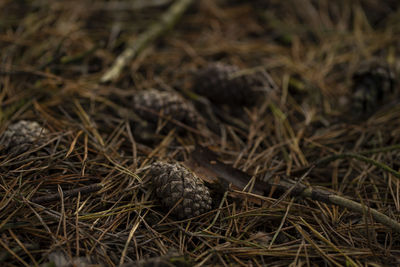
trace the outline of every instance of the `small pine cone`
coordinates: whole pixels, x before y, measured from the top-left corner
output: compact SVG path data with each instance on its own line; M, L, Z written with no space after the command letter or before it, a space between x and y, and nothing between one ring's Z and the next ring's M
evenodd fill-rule
M152 122L157 122L160 117L156 115L160 113L165 116L166 116L193 127L196 127L203 122L201 117L196 110L193 105L177 93L156 90L154 89L150 89L139 92L135 95L133 99L133 105L136 112L143 118L148 120ZM149 112L151 111L156 113Z
M226 104L234 106L237 105L250 106L254 105L262 99L265 99L266 88L271 87L264 74L259 72L249 74L242 71L236 66L219 63L213 63L201 70L195 75L194 82L194 91L198 94L206 97L216 104Z
M375 59L360 63L357 71L353 75L352 102L353 111L358 115L371 113L386 99L392 94L394 93L394 74L389 65L385 62Z
M173 211L173 214L180 219L184 219L197 216L210 210L212 201L209 190L197 176L178 163L172 164L160 162L155 162L150 167L150 174L153 180L153 184L156 190L156 194L160 198L163 205L170 209L175 206L175 204L183 198L183 199Z
M1 142L5 149L11 153L21 153L25 152L31 148L40 146L44 144L48 140L47 138L48 130L42 127L35 121L29 121L22 120L10 125L6 130L1 138Z

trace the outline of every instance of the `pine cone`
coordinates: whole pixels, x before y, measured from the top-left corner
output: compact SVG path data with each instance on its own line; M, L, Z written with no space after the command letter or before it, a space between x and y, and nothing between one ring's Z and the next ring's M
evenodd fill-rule
M385 62L375 59L360 63L357 71L353 75L352 103L353 111L358 115L371 113L386 99L394 92L394 74L389 65Z
M197 176L178 163L172 164L161 162L154 162L150 168L150 174L153 180L153 184L156 190L157 195L161 200L162 204L170 210L182 197L183 199L173 211L173 214L180 219L184 219L197 216L210 210L212 201L209 190Z
M44 144L48 140L47 136L48 130L42 127L35 121L29 121L22 120L10 125L6 130L1 138L1 142L9 153L21 153L25 152L31 148L40 146Z
M201 123L203 122L202 119L195 109L193 105L178 94L172 92L160 91L153 89L142 91L136 94L133 99L133 105L135 110L139 116L152 122L157 122L159 118L157 114L161 113L162 115L166 116L193 127L197 127ZM152 113L152 111L156 113Z
M262 73L258 72L249 74L250 73L244 73L236 66L219 63L213 63L201 70L195 75L194 82L194 91L197 93L206 97L216 104L226 104L234 106L239 105L250 106L254 105L261 100L265 98L266 88L270 87L270 84Z

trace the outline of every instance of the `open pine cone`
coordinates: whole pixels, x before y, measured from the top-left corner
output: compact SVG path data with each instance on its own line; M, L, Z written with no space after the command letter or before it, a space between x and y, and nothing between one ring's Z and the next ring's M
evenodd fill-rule
M166 116L193 127L196 127L203 122L201 117L195 109L193 105L177 93L171 92L161 91L153 89L149 89L140 92L135 95L133 99L133 105L136 112L143 118L152 122L157 122L159 118L159 114Z
M246 73L242 71L236 66L226 64L218 62L210 64L197 72L194 78L194 86L193 90L198 94L206 97L216 104L226 104L234 106L237 105L250 106L254 105L265 97L267 88L271 86L263 73L258 72L252 73Z
M11 125L6 129L1 139L1 142L4 147L9 153L16 154L25 152L29 149L33 147L37 147L43 145L48 139L48 130L39 125L36 121L32 121L21 120Z
M174 207L179 200L180 202L174 209L172 213L175 216L180 219L185 219L197 216L210 210L212 201L209 190L203 183L201 179L184 167L178 163L172 164L161 162L155 162L150 167L150 174L157 195L161 200L162 204L167 208L170 209Z
M358 115L368 114L374 111L386 99L394 93L394 74L390 67L386 62L375 59L363 62L358 66L358 70L353 75L352 102L353 111Z

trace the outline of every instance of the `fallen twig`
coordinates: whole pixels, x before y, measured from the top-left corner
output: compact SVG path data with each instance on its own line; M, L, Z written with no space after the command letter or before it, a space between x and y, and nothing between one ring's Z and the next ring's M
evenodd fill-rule
M400 232L400 224L386 215L374 209L365 206L361 204L331 192L324 190L318 189L302 184L296 184L296 182L286 178L281 178L278 184L269 184L275 186L283 191L290 190L295 184L295 186L292 190L292 195L304 197L329 204L333 204L361 214L365 214L365 209L367 209L375 220L380 223L387 226L397 232Z
M136 56L149 44L154 41L162 35L168 30L172 28L184 12L193 1L194 0L178 0L164 13L159 22L154 24L146 31L141 34L138 38L134 40L130 40L128 46L117 58L114 62L110 69L105 72L100 81L103 82L108 82L117 79L124 67Z
M385 225L397 232L400 232L400 224L386 215L374 209L365 206L352 200L348 199L328 190L317 189L299 182L294 181L288 178L280 178L279 183L273 183L271 179L267 181L257 181L254 188L254 193L259 194L268 190L273 187L275 187L279 190L285 192L289 192L290 195L303 197L329 204L333 204L361 214L365 214L365 209L367 209L376 221ZM194 161L205 168L209 168L218 174L218 178L234 185L243 189L243 185L247 183L251 177L247 174L226 164L220 162L216 154L204 147L200 147L198 146L191 156Z

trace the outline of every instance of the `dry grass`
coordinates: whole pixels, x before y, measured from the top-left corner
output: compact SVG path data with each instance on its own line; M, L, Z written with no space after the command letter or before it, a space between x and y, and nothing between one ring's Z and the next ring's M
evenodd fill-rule
M399 233L373 220L368 207L375 209L396 221L400 219L400 183L397 176L400 166L399 148L378 149L400 144L400 107L395 100L366 119L353 119L348 98L351 86L351 76L360 61L376 56L388 61L394 68L398 68L400 21L395 1L306 1L196 1L172 30L153 45L147 46L122 73L118 80L110 84L99 83L100 78L131 38L135 38L161 16L171 1L151 7L136 7L129 1L116 2L100 1L5 1L0 3L1 88L0 95L0 133L10 124L20 119L36 120L49 129L52 134L43 155L30 150L24 155L12 156L2 153L0 159L0 265L5 266L50 266L49 259L84 257L90 263L114 266L167 254L185 255L173 259L176 265L261 266L374 266L399 264L400 250ZM204 215L186 221L177 221L160 207L151 190L149 178L141 169L156 160L187 160L197 144L210 147L226 163L260 179L269 174L277 183L280 177L301 177L310 165L321 158L341 153L351 153L356 157L338 158L323 165L317 165L302 182L337 194L365 205L364 214L358 214L341 207L307 199L272 192L263 197L239 191L215 192L215 209ZM151 140L143 140L136 129L138 119L130 107L130 99L137 91L153 88L178 91L190 98L192 72L212 61L222 61L246 68L262 68L269 72L281 91L257 107L247 108L238 107L235 114L218 122L219 130L195 129L153 133ZM370 161L362 160L357 155L367 157Z

